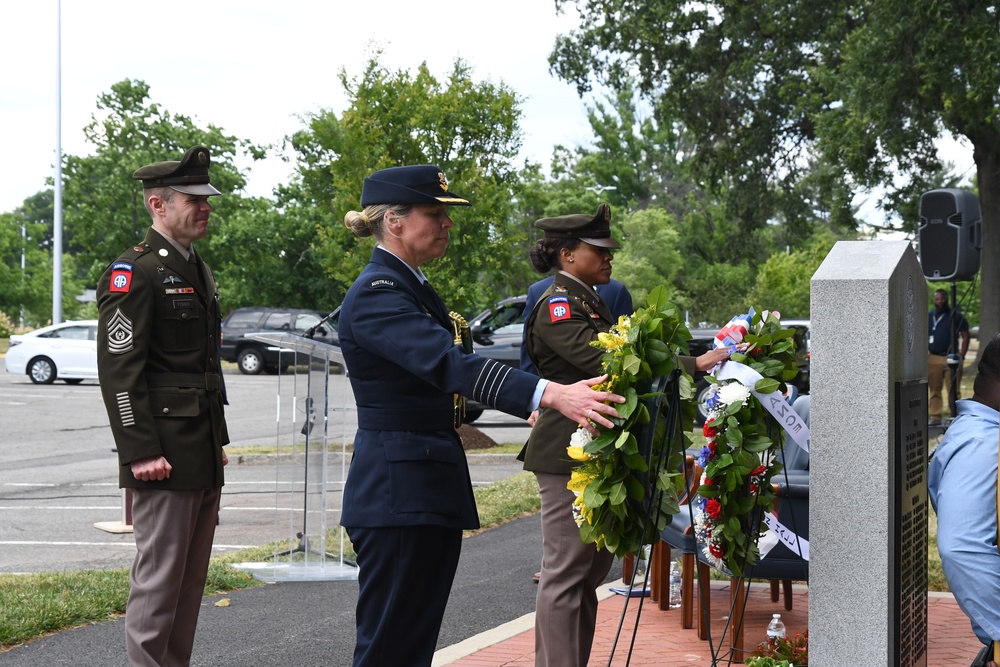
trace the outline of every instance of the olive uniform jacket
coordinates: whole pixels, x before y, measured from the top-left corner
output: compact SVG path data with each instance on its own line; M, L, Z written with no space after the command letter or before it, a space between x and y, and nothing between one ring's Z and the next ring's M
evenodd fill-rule
M539 298L525 325L528 353L543 379L569 384L601 375L603 351L590 345L600 332L608 332L615 321L608 307L595 291L562 271L555 273L553 284ZM554 410L543 410L532 430L524 454L524 469L535 472L559 474L569 474L579 463L569 458L565 450L578 424Z
M158 232L150 227L143 242L127 250L104 271L97 288L99 320L97 339L99 381L120 461L119 486L133 488L189 490L220 488L224 483L222 447L229 442L225 420L218 351L221 316L214 278L203 261L189 262ZM163 455L172 466L171 477L162 481L139 481L130 473L132 461Z
M479 526L467 460L455 426L454 394L460 394L507 413L526 419L539 378L501 363L465 352L454 341L454 328L446 307L428 283L421 284L415 274L396 256L379 247L343 300L337 331L357 406L359 428L354 441L354 453L344 491L342 526L364 528L428 525L467 529Z

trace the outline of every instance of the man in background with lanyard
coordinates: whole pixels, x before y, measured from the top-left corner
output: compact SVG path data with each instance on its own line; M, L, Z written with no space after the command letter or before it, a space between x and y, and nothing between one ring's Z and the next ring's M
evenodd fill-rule
M949 365L955 367L954 384L955 390L953 395L949 392L949 415L955 416L954 400L960 398L959 389L962 373L962 367L969 345L969 326L965 317L955 309L949 307L947 292L940 289L934 292L934 309L930 310L928 324L929 338L928 374L930 427L941 426L943 405L942 390L950 380ZM955 339L959 339L959 350L956 355L954 347Z

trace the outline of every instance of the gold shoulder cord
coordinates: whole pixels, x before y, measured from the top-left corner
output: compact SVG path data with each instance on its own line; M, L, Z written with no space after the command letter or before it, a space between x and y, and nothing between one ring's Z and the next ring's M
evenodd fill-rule
M455 345L461 346L466 353L472 353L472 340L468 324L463 316L451 310L449 314L452 321L454 332L454 341ZM461 426L465 417L466 409L466 397L460 394L454 394L454 426L456 430Z

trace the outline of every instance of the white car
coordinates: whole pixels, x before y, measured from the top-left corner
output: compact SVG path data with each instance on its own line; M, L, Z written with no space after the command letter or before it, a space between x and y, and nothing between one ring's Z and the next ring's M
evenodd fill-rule
M97 319L66 322L38 329L26 334L10 336L10 346L5 358L7 373L27 374L35 384L50 384L58 378L70 384L77 384L86 379L98 379L96 343Z

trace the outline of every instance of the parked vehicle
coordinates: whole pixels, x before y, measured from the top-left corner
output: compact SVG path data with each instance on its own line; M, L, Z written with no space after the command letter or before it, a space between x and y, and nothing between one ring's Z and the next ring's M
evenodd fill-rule
M500 300L491 308L483 311L469 321L470 332L473 339L473 347L476 354L505 363L515 368L519 368L524 325L523 311L526 300L526 294ZM470 423L479 418L486 409L485 405L470 400L467 404L465 422Z
M86 379L98 379L96 341L97 319L65 322L35 330L26 334L15 334L10 336L10 346L5 358L6 371L15 374L27 374L34 384L52 384L57 378L69 384L77 384Z
M268 307L244 307L233 311L222 321L222 337L219 354L223 360L236 362L239 369L243 374L254 375L263 371L278 372L288 366L291 360L291 353L279 347L247 338L247 333L284 332L302 334L315 326L314 340L334 345L339 343L335 323L326 322L317 327L326 315L312 309Z
M526 294L501 300L490 309L483 311L469 322L470 332L473 338L474 351L481 356L501 361L515 368L519 367L524 324L523 311L526 300Z

